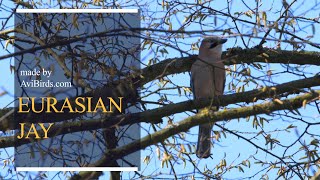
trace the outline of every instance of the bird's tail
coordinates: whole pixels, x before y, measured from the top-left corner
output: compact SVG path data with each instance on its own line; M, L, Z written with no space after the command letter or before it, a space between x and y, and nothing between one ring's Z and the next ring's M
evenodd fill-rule
M210 123L202 125L199 126L198 141L196 154L198 158L207 158L210 156L211 152L211 132L213 125L213 123Z

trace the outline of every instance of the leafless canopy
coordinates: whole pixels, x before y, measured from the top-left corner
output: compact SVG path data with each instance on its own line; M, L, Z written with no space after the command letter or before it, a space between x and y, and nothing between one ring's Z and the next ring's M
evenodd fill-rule
M113 134L113 130L126 126L140 123L142 134L141 139L118 147L112 146L112 142L105 142L107 149L102 159L84 166L101 166L142 149L142 161L141 171L133 172L111 173L111 177L127 179L290 179L302 179L315 178L320 164L319 140L320 110L320 46L319 42L320 38L320 3L316 0L252 0L248 1L240 0L210 1L206 0L176 1L163 0L145 1L141 0L111 1L96 0L92 1L24 1L15 0L9 3L5 0L0 0L1 10L0 40L1 44L0 62L7 62L2 68L14 71L16 67L12 66L15 57L31 53L43 53L56 60L64 71L66 77L73 79L73 83L90 95L104 95L103 91L115 95L136 96L132 89L139 89L140 97L134 101L128 97L127 107L135 106L140 108L139 112L128 114L114 114L106 118L91 118L79 125L77 121L81 117L59 117L50 121L60 122L56 127L55 136L62 136L74 133L85 133L102 137L101 127L106 128L106 133ZM53 27L45 29L41 37L13 28L13 16L17 8L34 9L47 7L58 8L138 8L141 16L141 28L115 29L70 39L65 39L54 35L60 28ZM227 77L225 95L209 99L194 100L189 83L189 71L192 64L196 59L202 36L219 35L229 39L223 54ZM103 173L95 172L15 173L13 166L13 154L6 148L27 143L23 141L16 142L13 134L7 134L15 128L9 125L14 119L7 115L13 112L10 106L1 110L0 132L8 131L0 137L0 148L1 159L6 167L2 170L0 177L7 178L20 178L35 177L83 179L100 177ZM131 56L137 49L141 49L141 70L130 67L128 71L121 71L103 60L111 56L110 51L102 41L115 35L141 37L141 43L139 48L122 52L121 57ZM216 123L212 133L213 153L209 159L198 159L195 154L197 125L215 121ZM12 50L19 38L18 33L29 36L36 43L34 48L15 47L18 52ZM88 46L102 50L95 54L86 53L76 48L70 49L70 43L88 42ZM95 75L98 71L108 75L122 76L116 81L94 82ZM218 112L203 111L197 115L195 110L217 105L221 107ZM81 23L93 24L95 21L80 22L75 15L74 22L69 26L74 28ZM35 29L50 26L44 19ZM11 92L0 92L3 99L10 97ZM68 62L77 62L76 67L64 66ZM100 42L89 41L94 38L101 38ZM79 69L87 76L76 73ZM83 138L81 144L89 143ZM42 15L38 13L37 18L41 19Z

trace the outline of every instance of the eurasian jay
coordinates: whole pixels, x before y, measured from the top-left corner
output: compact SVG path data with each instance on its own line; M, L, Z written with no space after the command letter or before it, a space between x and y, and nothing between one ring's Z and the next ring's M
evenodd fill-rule
M228 40L216 36L204 38L202 42L199 51L198 60L192 65L191 70L191 86L194 95L194 99L212 98L218 95L223 95L225 84L226 77L225 73L225 69L221 59L222 49L222 44ZM196 153L197 157L202 158L207 158L210 156L211 146L211 131L214 123L207 123L199 126L198 140ZM219 107L214 107L213 110L217 111Z

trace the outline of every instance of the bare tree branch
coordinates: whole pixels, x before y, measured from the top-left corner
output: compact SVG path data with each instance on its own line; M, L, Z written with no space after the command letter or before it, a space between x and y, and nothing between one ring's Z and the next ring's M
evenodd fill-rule
M228 95L218 96L213 99L202 99L191 101L187 101L174 104L170 104L163 107L158 108L137 113L128 114L113 116L103 119L85 121L77 122L67 122L60 125L53 126L51 130L48 134L50 137L59 135L88 130L94 130L99 129L102 127L107 127L122 126L131 124L144 122L151 123L159 123L159 119L163 117L171 115L177 113L188 111L195 109L200 109L209 106L224 106L241 102L251 103L263 99L269 98L278 97L282 94L286 93L285 96L295 93L300 93L303 88L308 88L320 85L320 75L314 77L290 82L271 87L266 87L245 92L233 94ZM20 145L30 143L30 140L26 139L15 142L13 137L2 137L0 140L0 148L9 147L16 145ZM12 118L8 118L4 121L12 122Z
M146 136L138 140L131 143L118 148L107 151L104 157L100 160L89 166L98 167L104 163L112 160L117 159L126 155L160 142L172 136L181 132L186 132L192 127L211 122L215 122L227 120L237 118L250 116L260 114L268 114L274 111L287 109L291 110L296 109L302 107L305 101L313 101L320 98L320 91L315 91L282 101L282 103L275 102L271 102L255 105L248 107L244 107L221 111L215 112L207 111L203 111L198 114L189 117L181 121L175 126L166 128L152 134Z
M267 49L263 50L263 51L255 48L247 50L239 49L231 49L226 52L225 51L223 56L228 59L223 62L227 65L237 64L244 63L256 63L254 62L271 63L298 64L302 65L306 64L313 65L320 65L320 61L319 60L320 54L316 52L303 52L283 51ZM185 58L180 58L168 59L154 65L144 68L141 72L141 77L136 74L128 77L128 81L133 83L135 87L141 87L145 84L157 78L172 74L180 73L188 71L193 63L197 58L197 56L190 56ZM115 86L107 85L90 92L81 96L86 96L103 97L114 96L120 92L127 92L122 90L124 86L130 83L126 82ZM5 131L3 130L14 129L15 125L14 119L2 118L0 120L0 130ZM75 113L66 115L64 114L51 114L55 116L50 119L56 122L74 118L78 117L82 114ZM28 114L29 118L35 123L36 122L43 121L43 116L48 115L45 113L41 114ZM63 105L63 101L59 101L57 104L61 106ZM124 94L123 97L130 97L131 95ZM17 118L24 118L18 116L23 114L17 114ZM133 91L129 91L126 93L132 94ZM306 58L309 61L305 61ZM132 86L131 89L135 89ZM41 106L40 104L35 106ZM129 87L124 87L127 89Z

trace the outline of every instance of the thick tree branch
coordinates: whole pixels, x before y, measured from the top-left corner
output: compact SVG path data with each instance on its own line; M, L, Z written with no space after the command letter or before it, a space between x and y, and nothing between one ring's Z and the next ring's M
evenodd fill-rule
M261 114L268 114L274 111L287 109L292 110L302 107L305 101L311 102L315 100L320 99L320 91L315 91L282 101L282 103L274 102L273 101L261 104L250 106L215 112L209 111L203 111L193 116L191 116L179 122L177 126L167 128L146 136L141 139L121 147L107 151L102 159L91 165L90 166L98 167L105 162L108 162L112 160L117 159L141 149L143 149L149 146L163 141L171 136L179 133L188 131L191 128L199 125L204 124L211 122L216 122L239 118L244 117Z
M313 92L298 96L297 97L282 101L282 103L274 102L270 102L252 106L248 107L236 108L228 110L215 112L209 111L203 111L196 115L189 117L184 120L180 122L176 126L161 130L152 134L148 135L141 139L124 146L114 149L107 151L104 157L100 160L90 166L94 167L98 167L102 165L106 162L117 159L134 152L145 148L149 146L154 144L159 143L172 136L179 133L188 131L191 127L197 126L201 124L205 124L213 121L215 122L222 121L255 115L260 114L268 114L274 111L287 109L291 110L299 108L303 106L305 100L309 101L313 101L320 98L320 91ZM79 174L75 174L77 178L86 177L92 172L80 172ZM312 178L317 178L318 176L316 175Z
M232 104L243 102L249 103L254 102L258 100L280 96L285 93L287 97L287 95L301 92L301 89L308 88L316 86L320 86L320 75L317 76L300 80L293 81L275 86L271 87L266 87L245 92L215 97L214 99L205 99L191 100L178 103L174 104L170 104L163 107L158 108L142 112L129 114L119 115L103 119L94 120L86 121L81 121L64 123L60 125L56 125L52 127L48 134L49 137L76 132L88 130L94 130L102 128L117 126L121 126L131 124L143 122L152 123L159 123L155 120L159 120L163 117L171 115L177 113L188 111L195 109L200 109L209 106L225 106ZM13 137L4 137L0 139L0 148L9 147L30 143L30 140L20 140L15 142Z
M300 52L291 51L268 49L259 49L255 48L249 49L234 48L222 53L222 59L225 59L224 62L225 65L229 65L245 63L281 63L285 64L312 65L320 65L320 52L306 52L308 51ZM190 70L191 66L195 61L197 59L197 55L187 57L168 59L160 62L156 64L143 69L142 72L143 79L141 80L140 85L141 86L157 78L158 77L162 77L167 75L179 73L186 72Z
M226 52L224 52L223 57L227 59L224 63L227 65L243 63L267 62L270 63L285 63L304 65L304 64L315 65L320 65L320 59L319 61L320 54L316 52L302 52L286 51L282 51L267 49L262 49L264 50L254 48L252 49L242 49L234 48L236 49L231 49ZM128 77L128 81L132 82L136 88L141 87L145 84L157 78L172 74L185 72L189 71L193 63L197 58L196 54L195 56L191 56L183 58L175 58L162 61L156 64L145 68L141 70L141 76L137 76L137 74ZM105 97L113 95L114 93L112 89L117 89L121 86L112 86L108 85L88 93L89 95L91 94L100 95L100 97ZM6 119L0 118L0 130L3 131L9 129L13 129L17 126L13 119ZM66 115L65 113L63 114L56 114L57 117L51 117L50 119L56 122L70 119L78 117L82 114L75 113ZM29 119L32 119L32 123L40 122L44 120L44 116L48 115L44 113L43 115L39 114L29 115ZM63 101L59 102L62 106ZM130 97L125 95L124 97Z

